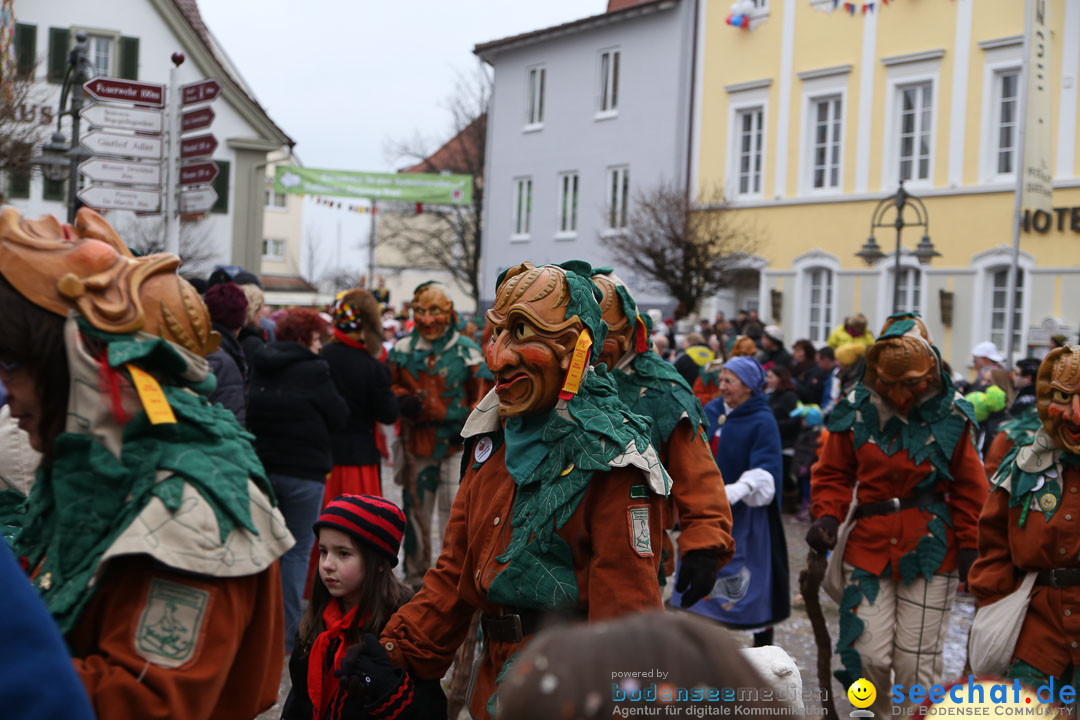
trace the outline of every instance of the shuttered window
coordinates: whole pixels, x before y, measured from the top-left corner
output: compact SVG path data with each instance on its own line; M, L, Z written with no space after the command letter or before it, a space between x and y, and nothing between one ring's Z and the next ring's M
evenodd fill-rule
M16 76L24 80L32 77L36 60L36 46L37 26L28 24L16 24L15 37L16 71Z
M67 69L67 58L70 45L70 31L66 28L49 28L49 40L47 81L51 83L62 83Z
M134 80L138 80L139 54L139 39L132 37L121 37L119 41L119 77L125 79Z
M211 213L228 213L230 178L230 161L216 160L219 169L219 173L212 185L218 197L214 205L211 209Z

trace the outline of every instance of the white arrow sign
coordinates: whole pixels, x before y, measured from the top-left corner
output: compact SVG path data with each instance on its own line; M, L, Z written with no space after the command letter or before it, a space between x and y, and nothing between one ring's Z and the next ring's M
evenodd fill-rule
M160 211L161 197L160 192L156 191L131 189L119 187L90 186L78 192L78 197L88 206L98 209L113 209L152 213Z
M92 158L81 163L78 168L85 176L92 180L105 182L142 185L161 185L161 164L152 162L134 162L108 159L104 158Z
M94 104L84 108L80 112L80 116L94 126L130 130L139 132L160 134L163 129L163 111L133 108L104 104Z
M181 191L179 202L180 212L184 214L203 213L209 211L214 205L218 198L216 191L211 187L201 187L194 189Z
M163 144L161 138L145 136L126 135L97 131L92 131L81 139L82 146L95 154L155 159L161 158Z

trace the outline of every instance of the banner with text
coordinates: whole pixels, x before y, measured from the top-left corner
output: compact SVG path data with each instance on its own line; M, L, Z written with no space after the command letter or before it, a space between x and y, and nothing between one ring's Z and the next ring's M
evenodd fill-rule
M304 194L327 196L350 197L409 203L464 205L472 203L473 179L471 175L395 173L377 173L278 166L276 170L274 187L275 193Z
M1023 210L1034 212L1040 210L1049 214L1052 210L1052 159L1050 73L1051 65L1050 50L1051 32L1048 24L1050 19L1050 0L1029 0L1028 5L1030 13L1026 26L1028 32L1027 43L1026 104L1021 192L1021 206Z

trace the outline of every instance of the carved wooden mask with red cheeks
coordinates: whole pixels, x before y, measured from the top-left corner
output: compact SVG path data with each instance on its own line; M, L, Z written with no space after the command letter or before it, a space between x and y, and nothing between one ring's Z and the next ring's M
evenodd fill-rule
M632 323L625 313L617 293L615 284L608 278L602 275L597 275L592 278L594 284L602 291L601 308L603 321L608 327L608 332L597 362L604 362L610 370L621 359L631 346L636 325L636 317Z
M904 415L919 401L921 397L937 383L936 362L929 347L912 337L905 336L879 341L872 346L867 357L867 369L865 381L874 390L897 412Z
M412 306L413 312L413 318L419 333L425 340L434 341L442 336L453 319L453 304L442 287L438 285L426 285L418 290L414 295Z
M1080 347L1075 346L1054 349L1041 363L1037 379L1037 398L1039 415L1045 429L1060 447L1072 453L1080 453Z
M572 358L572 352L583 327L576 315L566 320L566 310L570 295L564 272L561 268L551 266L535 267L528 262L508 271L498 290L494 305L486 316L492 327L491 341L485 346L485 357L489 368L495 377L500 417L516 417L544 413L554 407Z

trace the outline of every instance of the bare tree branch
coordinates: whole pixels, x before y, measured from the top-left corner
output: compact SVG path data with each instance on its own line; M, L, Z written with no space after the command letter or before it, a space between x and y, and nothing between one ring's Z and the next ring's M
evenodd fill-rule
M467 206L425 206L423 215L417 216L411 207L390 208L380 216L381 240L401 253L408 267L447 271L460 288L470 294L478 308L481 287L480 272L481 224L484 196L483 178L487 129L487 112L492 90L492 78L484 66L479 62L473 72L459 75L453 92L446 100L445 106L451 117L451 139L435 152L429 152L429 145L417 134L410 140L389 144L386 149L397 160L413 161L408 169L415 172L468 174L474 177L472 203Z
M44 88L33 84L34 71L25 77L15 74L0 77L0 170L6 175L27 177L37 170L31 163L34 158L36 148L47 140L55 119L53 106L46 103L48 96ZM40 118L37 110L40 106Z
M165 252L165 234L164 217L141 217L126 213L110 215L110 220L119 235L132 250L140 254L145 255ZM201 272L207 269L207 265L217 256L210 226L207 219L180 223L179 256L181 261L180 272Z
M700 198L700 202L712 206L707 210L692 210L682 188L673 183L661 182L656 188L636 193L628 226L624 232L602 234L599 241L654 287L677 299L686 314L695 312L702 301L733 282L737 271L744 268L747 257L760 247L757 233L737 222L722 193L713 191Z

